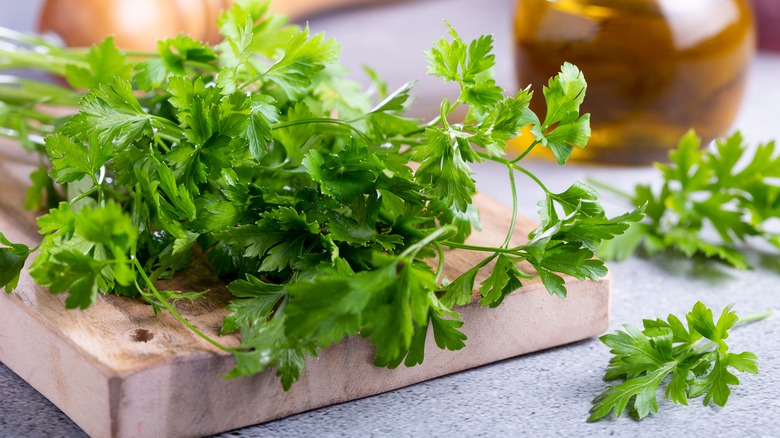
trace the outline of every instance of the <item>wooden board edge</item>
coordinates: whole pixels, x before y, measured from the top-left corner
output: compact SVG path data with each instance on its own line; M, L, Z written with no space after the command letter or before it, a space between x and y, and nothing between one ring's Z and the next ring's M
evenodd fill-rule
M609 275L600 281L567 283L571 294L564 300L550 296L541 284L536 282L513 294L498 309L483 309L475 303L460 309L465 323L464 330L469 337L466 349L456 352L443 351L434 345L432 333L428 336L426 361L419 367L390 370L372 366L373 348L365 339L353 338L325 350L319 358L309 360L307 371L289 393L284 393L273 371L247 378L228 380L222 378L233 366L232 357L222 354L194 356L122 375L108 372L92 361L77 346L63 340L53 329L41 323L28 305L13 295L0 297L0 314L10 315L0 320L0 335L6 337L0 349L0 360L50 400L91 436L201 436L274 420L321 407L365 397L524 354L578 341L604 332L608 326L611 295L611 279ZM529 342L519 342L530 330L537 335ZM489 337L501 329L503 344ZM30 362L41 365L30 372ZM520 315L523 323L516 323Z
M0 361L49 400L88 434L94 437L106 437L115 435L112 431L112 424L109 420L116 405L110 398L109 380L116 377L107 372L99 363L89 360L82 349L70 342L65 342L59 332L38 320L29 307L19 296L0 293L0 335L3 339L0 345ZM106 420L95 421L98 417Z
M603 333L609 325L609 306L611 298L611 278L607 277L598 281L569 283L570 295L565 300L550 296L541 284L537 283L511 296L498 309L485 309L473 304L462 308L461 313L465 322L464 331L469 337L466 348L456 352L441 350L434 343L432 333L428 334L425 363L412 368L400 367L394 370L373 366L373 347L363 338L351 338L322 352L319 358L309 359L305 373L289 392L283 392L273 369L255 376L229 380L222 378L233 366L233 359L221 355L206 359L189 359L156 366L124 377L121 394L116 400L122 407L112 421L116 426L116 437L149 436L187 437L207 435L274 420L326 406L367 397L510 358L582 340ZM151 418L150 406L154 406L158 417Z

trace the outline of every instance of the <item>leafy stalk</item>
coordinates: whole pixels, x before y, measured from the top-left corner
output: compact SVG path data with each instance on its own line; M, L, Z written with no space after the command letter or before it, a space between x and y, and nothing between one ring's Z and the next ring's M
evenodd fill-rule
M722 407L727 403L732 387L739 384L739 379L728 369L758 374L758 364L756 355L750 352L732 353L725 341L729 335L729 330L738 324L760 320L771 315L770 311L739 319L729 306L724 309L716 322L713 318L713 312L698 301L686 316L688 328L673 314L666 319L644 320L644 331L629 325L624 326L625 330L602 336L601 341L609 347L614 355L604 378L605 381L620 381L595 398L589 422L598 420L613 412L619 418L629 407L629 412L639 420L658 411L657 390L666 381L665 397L676 404L688 405L689 399L704 396L703 402L706 406L712 402ZM665 380L671 374L671 380Z
M717 142L713 150L701 149L701 140L691 131L680 140L678 147L669 153L670 163L655 165L664 181L658 191L645 184L637 185L631 194L602 183L596 183L601 187L626 199L634 206L646 206L645 221L632 225L625 234L604 244L598 254L605 259L625 259L641 247L650 255L667 249L681 252L687 256L701 255L720 260L739 269L746 269L751 265L736 246L748 240L762 240L780 249L780 234L772 230L770 223L780 217L780 185L776 182L780 174L780 153L775 152L775 144L771 142L752 148L747 146L739 132Z

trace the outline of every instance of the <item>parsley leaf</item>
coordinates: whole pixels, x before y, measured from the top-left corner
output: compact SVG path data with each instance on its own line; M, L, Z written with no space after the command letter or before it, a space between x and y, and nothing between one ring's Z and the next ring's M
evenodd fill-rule
M474 106L479 110L485 109L503 99L502 89L495 84L491 71L495 63L495 57L491 54L493 46L493 36L484 35L467 44L463 41L453 27L447 23L452 41L443 38L436 42L431 50L425 52L428 59L428 73L434 76L440 77L449 82L456 82L460 85L461 91L460 100Z
M7 293L12 292L17 287L21 272L27 259L32 251L25 245L12 243L0 232L0 244L4 245L0 249L0 287L4 287Z
M780 187L774 179L780 174L774 166L780 164L780 154L776 153L774 143L762 144L752 149L745 145L741 133L716 141L716 149L709 151L700 149L701 141L692 131L681 139L678 148L669 152L670 164L657 164L664 183L656 192L646 185L636 185L633 194L626 195L631 203L637 206L645 205L646 221L633 226L630 232L606 244L599 251L600 256L607 259L623 259L631 255L637 248L643 247L650 255L666 248L679 251L689 257L699 254L721 260L739 269L749 268L749 262L737 249L736 245L751 238L760 238L780 249L780 237L766 224L780 216Z
M127 61L125 55L116 47L113 37L108 37L99 44L92 46L86 57L89 68L82 67L75 64L70 64L66 66L65 74L68 82L72 87L77 88L89 89L98 87L101 84L110 84L117 78L125 80L129 80L132 67Z
M121 149L144 136L150 139L153 135L153 129L165 130L172 130L177 134L180 129L168 121L145 112L133 94L131 85L128 81L117 78L109 84L102 84L85 95L80 102L81 111L67 122L62 129L63 134L75 139L84 139L96 136L99 142L105 144L112 144Z
M272 81L281 87L288 96L293 99L299 97L300 91L310 83L310 77L318 73L329 64L337 60L340 52L340 46L332 39L326 39L324 34L317 34L311 37L308 26L290 39L284 51L283 57L261 75L265 80Z
M48 287L51 293L69 293L66 303L66 307L85 309L95 302L98 292L109 293L117 285L128 286L135 278L131 268L129 252L136 242L138 230L117 204L111 203L99 208L85 207L75 214L66 203L62 203L59 208L40 218L41 233L46 234L40 246L40 254L33 263L30 269L30 274L37 283Z
M676 404L687 405L689 399L704 395L703 403L708 406L711 402L724 407L731 393L730 386L739 385L739 380L728 368L758 375L758 364L756 355L750 352L732 353L725 341L739 318L728 305L715 322L712 311L699 301L686 316L688 324L687 330L679 319L672 314L665 320L644 320L644 331L629 325L624 326L625 330L602 336L601 341L610 348L613 356L605 377L605 381L622 380L618 385L610 386L594 400L589 422L595 421L613 412L619 418L629 406L631 414L640 420L658 411L657 390L671 373L664 396Z
M545 99L547 107L547 114L542 124L533 126L531 131L539 142L544 146L550 147L559 164L565 164L575 147L584 148L590 135L589 114L579 115L579 109L584 99L587 85L581 72L573 64L565 63L560 74L549 81L548 86L543 89Z
M63 135L55 134L45 138L45 147L52 164L51 176L57 183L65 183L79 180L86 176L94 176L110 157L113 151L110 143L102 143L93 138L88 147L81 143L77 143Z

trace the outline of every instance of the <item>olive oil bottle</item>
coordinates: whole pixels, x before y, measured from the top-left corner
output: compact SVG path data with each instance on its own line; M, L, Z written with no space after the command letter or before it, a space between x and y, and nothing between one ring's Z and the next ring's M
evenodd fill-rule
M518 0L515 23L517 76L521 89L530 83L537 90L568 61L582 69L589 87L582 111L591 113L592 138L587 148L575 151L572 159L632 164L642 164L665 159L667 152L687 130L693 129L708 142L726 132L733 121L740 103L750 62L755 50L754 23L747 0ZM532 104L535 111L544 111L544 99L536 95Z

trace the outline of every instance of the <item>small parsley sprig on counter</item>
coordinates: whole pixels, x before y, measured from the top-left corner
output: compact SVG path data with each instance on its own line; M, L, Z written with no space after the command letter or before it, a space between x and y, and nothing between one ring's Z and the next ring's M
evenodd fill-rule
M45 157L29 192L28 207L51 209L38 220L42 241L35 249L2 240L0 279L8 291L13 290L26 257L39 250L29 270L34 280L54 293L67 293L67 308L88 308L102 292L134 296L167 311L212 344L236 356L231 378L276 368L285 389L300 377L308 357L348 336L363 335L376 347L376 365L392 367L422 363L429 325L439 347L457 351L466 344L456 306L472 302L475 286L483 306L496 306L532 276L517 268L520 261L530 262L551 294L566 296L565 274L584 280L602 278L608 270L593 254L600 243L627 230L628 224L642 219L640 210L612 219L606 217L593 189L581 183L555 194L519 163L533 147L549 147L564 164L574 147L584 147L590 132L588 115L578 114L587 87L581 71L567 63L543 90L548 109L543 121L529 109L530 89L508 97L493 79L492 36L483 36L467 43L452 29L427 52L430 73L460 87L458 98L442 102L440 115L427 123L405 117L413 81L388 94L373 96L345 77L336 41L288 24L258 1L239 1L218 20L225 41L213 48L183 35L159 42L157 54L121 52L110 38L86 51L56 48L36 38L7 33L0 36L17 44L13 52L0 45L0 58L11 67L35 67L64 77L75 90L21 79L0 82L4 133ZM511 246L514 219L501 247L482 247L464 243L480 219L472 200L476 192L471 165L490 160L505 167L514 197L513 218L518 216L516 173L528 176L544 190L540 224L524 245ZM241 345L229 348L198 330L177 312L173 302L199 296L158 290L156 281L181 275L194 257L205 256L215 274L226 281L233 296L221 334L240 332ZM484 259L457 279L442 278L448 248L484 253ZM537 139L520 157L506 157L506 142L530 124ZM68 106L78 93L79 113L58 120L46 115L39 104ZM476 273L496 261L486 281L476 286ZM465 121L450 120L457 107L467 107Z
M645 184L637 185L633 194L625 193L608 186L603 187L626 198L635 206L645 206L645 221L632 225L628 231L619 237L603 244L598 253L604 259L626 259L640 246L651 255L669 248L679 251L690 257L697 254L719 259L739 269L746 269L750 264L743 254L738 251L735 245L749 238L760 239L780 249L780 233L771 229L770 222L780 217L780 184L776 181L780 174L780 153L776 153L774 141L752 149L746 146L740 132L717 141L714 150L700 149L701 141L692 131L682 138L677 148L669 153L670 164L656 164L663 178L663 184L658 191Z
M604 378L605 381L623 380L619 384L611 386L594 399L589 422L595 421L606 416L612 411L619 418L628 408L631 415L640 420L658 411L657 394L659 387L666 382L665 397L676 404L688 405L689 399L703 396L704 406L712 402L721 407L726 404L731 392L730 386L739 385L739 380L728 368L758 375L758 364L756 355L750 352L732 353L725 341L729 335L729 330L737 324L759 320L770 316L771 311L739 320L731 305L724 309L716 322L713 318L713 311L698 301L686 316L688 328L674 315L669 315L666 321L660 319L643 321L644 331L627 324L624 330L602 336L600 340L609 347L614 355Z

